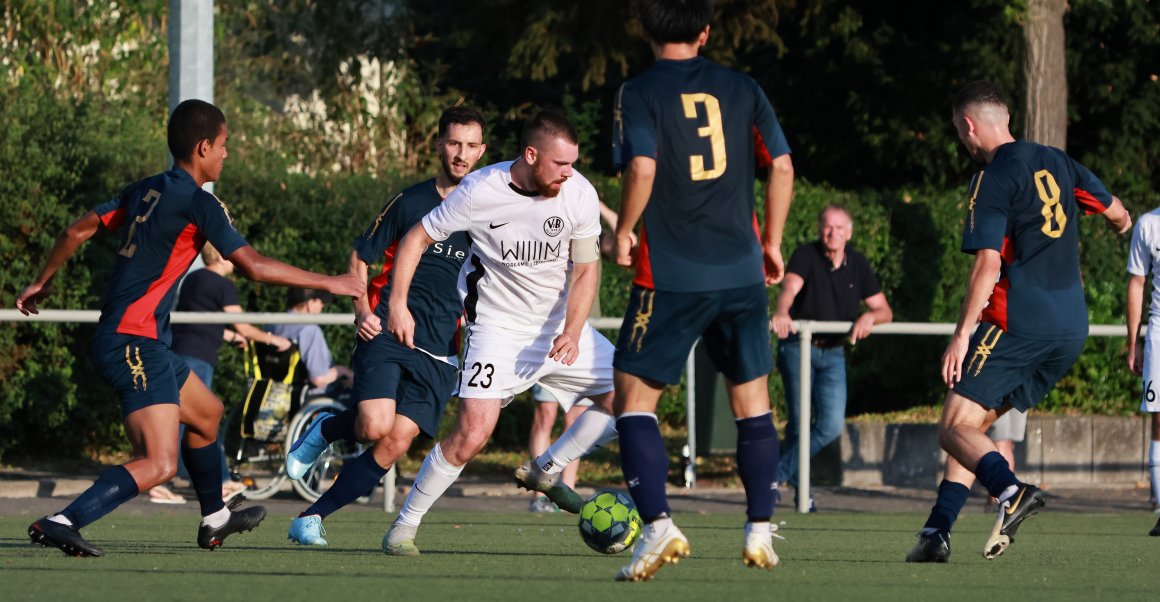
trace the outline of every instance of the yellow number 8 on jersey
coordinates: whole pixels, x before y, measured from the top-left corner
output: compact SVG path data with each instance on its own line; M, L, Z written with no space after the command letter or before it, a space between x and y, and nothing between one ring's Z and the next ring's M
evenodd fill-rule
M1060 189L1053 175L1048 170L1040 170L1033 175L1039 196L1044 205L1041 211L1045 221L1041 229L1044 234L1052 238L1058 238L1062 235L1067 222L1067 218L1060 201ZM1053 228L1053 217L1056 226Z

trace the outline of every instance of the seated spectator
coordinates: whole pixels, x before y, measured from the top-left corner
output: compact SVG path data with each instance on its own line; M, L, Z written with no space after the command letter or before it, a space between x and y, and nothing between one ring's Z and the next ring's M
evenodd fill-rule
M306 368L310 383L309 396L334 395L339 390L349 387L354 375L348 367L334 364L332 355L321 327L317 324L279 324L270 326L269 331L274 335L288 339L297 345ZM321 313L326 305L332 298L328 292L320 289L290 288L287 297L287 309L288 313L313 314Z

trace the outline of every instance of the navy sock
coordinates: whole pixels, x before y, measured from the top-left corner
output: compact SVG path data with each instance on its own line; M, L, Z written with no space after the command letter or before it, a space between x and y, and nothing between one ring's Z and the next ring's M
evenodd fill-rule
M924 527L949 533L960 512L966 503L969 495L969 489L962 484L946 480L944 480L939 484L937 500Z
M985 454L977 463L975 473L978 480L988 491L992 497L999 498L1008 487L1019 484L1018 480L1010 468L1006 459L996 451Z
M774 502L774 488L779 458L779 444L776 429L772 421L772 413L736 420L738 432L737 449L738 472L746 493L747 505L747 516L750 522L767 522L773 514Z
M629 415L618 418L616 423L619 436L622 468L626 483L642 519L646 524L669 515L670 511L665 490L669 461L655 415Z
M336 414L331 418L322 423L320 429L322 435L327 442L332 443L340 440L344 441L355 442L355 421L358 415L357 407Z
M305 511L299 517L317 514L323 518L370 492L389 470L380 466L374 458L373 448L369 448L353 461L343 466L339 475L331 487Z
M216 442L199 448L192 448L182 445L181 453L190 477L191 484L197 496L200 506L202 516L207 516L222 509L225 505L222 499L222 464L221 453Z
M137 483L127 469L122 466L115 466L104 471L93 485L84 492L60 513L70 520L77 529L82 528L98 520L119 506L136 496L139 492Z

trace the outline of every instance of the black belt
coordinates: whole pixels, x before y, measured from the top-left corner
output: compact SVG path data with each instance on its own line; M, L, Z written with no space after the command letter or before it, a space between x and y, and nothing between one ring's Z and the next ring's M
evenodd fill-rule
M824 337L815 337L811 339L812 346L822 349L828 349L843 346L845 343L845 337L834 338Z

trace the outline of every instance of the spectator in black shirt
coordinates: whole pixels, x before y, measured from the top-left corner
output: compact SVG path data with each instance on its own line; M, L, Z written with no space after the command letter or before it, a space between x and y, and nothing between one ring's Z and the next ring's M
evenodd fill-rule
M778 481L798 486L798 421L800 390L800 345L792 320L849 321L855 323L848 335L821 335L812 337L811 362L811 396L814 421L810 433L810 457L841 436L844 423L847 393L844 346L847 338L852 345L869 335L874 325L892 321L892 311L865 256L847 246L853 227L851 215L843 205L829 204L819 214L819 240L799 246L791 256L771 324L778 337L777 368L782 378L787 400L787 425L779 462ZM810 512L815 509L811 499Z

